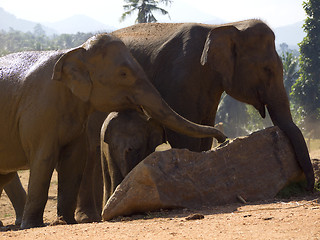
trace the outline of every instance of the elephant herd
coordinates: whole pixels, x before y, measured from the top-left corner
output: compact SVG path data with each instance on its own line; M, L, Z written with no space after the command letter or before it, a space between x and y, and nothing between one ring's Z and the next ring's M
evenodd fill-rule
M128 172L155 149L159 144L168 141L173 148L187 148L193 151L210 150L213 136L221 143L226 139L225 135L213 127L220 98L223 91L238 100L253 105L264 119L267 109L274 124L280 128L290 139L298 161L306 177L308 190L314 189L314 175L308 151L302 133L292 120L289 103L283 83L282 63L275 49L275 34L265 23L259 20L248 20L222 25L210 25L191 23L158 23L138 24L107 34L96 35L77 48L59 51L25 52L14 53L0 58L0 191L5 189L16 210L17 223L23 228L43 226L43 213L48 197L49 185L54 168L58 173L58 192L57 215L67 223L101 221L102 198L106 201ZM27 197L22 187L16 171L30 168L30 173Z

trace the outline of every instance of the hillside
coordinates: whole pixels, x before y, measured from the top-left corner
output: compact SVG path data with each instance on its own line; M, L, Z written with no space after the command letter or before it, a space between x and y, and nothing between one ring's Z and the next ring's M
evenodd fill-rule
M290 47L295 46L298 48L297 44L301 42L306 35L302 28L304 23L305 22L302 21L289 25L277 28L274 29L274 30L276 37L276 43L279 44L283 43L283 42L287 43Z
M106 25L91 18L87 16L83 15L76 15L71 17L64 20L52 23L44 23L44 26L45 25L56 30L59 34L65 33L74 34L78 32L109 32L115 30L115 28L111 26Z
M76 15L61 21L50 23L40 23L47 35L67 33L72 34L79 32L92 32L111 31L116 29L114 27L108 26L93 19L84 15ZM27 32L29 31L32 32L34 31L34 27L39 23L21 19L17 18L13 14L9 13L2 8L0 8L0 30L4 30L7 31L11 28L18 31Z
M27 31L33 32L34 30L34 28L38 23L21 19L20 19L16 17L12 14L7 12L2 8L0 8L0 30L4 30L6 31L10 30L11 27L12 29L24 32L29 32ZM47 27L43 26L43 28L48 35L50 35L56 33L58 33L53 29L51 29Z

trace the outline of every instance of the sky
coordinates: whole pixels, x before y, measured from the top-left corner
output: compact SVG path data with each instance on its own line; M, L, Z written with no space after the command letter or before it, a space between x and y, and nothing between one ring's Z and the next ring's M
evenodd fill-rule
M219 23L215 18L220 19L225 22L230 22L253 18L258 18L265 21L273 28L292 24L305 19L306 15L302 6L303 0L173 0L171 6L160 5L169 12L170 18L157 15L159 22L205 22L215 20ZM86 15L107 25L119 28L134 24L135 17L131 17L120 24L119 20L123 12L124 0L56 0L52 1L34 0L0 0L0 7L19 18L36 22L56 22L78 14Z

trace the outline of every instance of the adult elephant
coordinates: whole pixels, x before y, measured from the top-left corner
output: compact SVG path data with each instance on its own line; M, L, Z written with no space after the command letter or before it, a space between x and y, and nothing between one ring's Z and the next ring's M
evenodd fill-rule
M289 138L293 146L298 161L307 179L307 189L311 191L314 187L314 175L307 147L301 132L294 123L290 112L289 103L283 83L283 74L282 63L275 49L275 36L272 30L263 22L259 20L248 20L221 25L210 25L190 23L169 24L165 23L139 24L112 32L112 34L122 39L133 55L145 70L147 75L162 96L174 110L183 116L195 122L213 126L217 109L221 95L224 91L231 96L240 101L254 106L263 118L265 117L265 108L267 108L272 120ZM167 134L169 143L175 148L187 148L194 151L201 151L210 149L213 139L196 139L184 136L168 129Z
M104 202L110 197L116 188L130 171L140 162L151 153L155 151L156 147L166 142L166 136L164 128L158 122L153 119L148 117L144 114L131 110L125 110L127 111L115 112L110 113L104 122L101 129L101 139L100 143L101 149L101 160L103 173L105 193Z
M91 38L82 45L74 49L60 51L22 52L8 55L0 59L0 147L0 192L16 175L17 170L30 168L30 174L27 198L22 219L21 228L43 226L43 212L47 200L50 181L54 167L58 172L58 216L68 223L75 223L74 214L79 187L86 158L86 140L85 127L89 114L97 110L103 112L120 111L126 109L135 109L140 110L141 106L152 116L166 126L175 130L192 136L203 137L215 136L219 141L224 141L225 137L222 133L211 127L194 124L178 115L169 107L149 81L141 67L134 59L121 40L113 36L101 34Z
M275 49L275 36L273 32L264 22L257 20L249 20L221 25L210 25L191 23L176 23L172 24L160 23L137 24L111 33L123 40L137 61L141 64L149 78L165 100L181 115L195 122L213 126L217 109L221 95L224 91L231 96L238 100L252 105L258 110L262 117L265 117L265 108L267 108L274 124L278 126L286 133L292 144L298 161L304 172L308 182L307 189L312 190L314 186L314 175L305 141L301 132L294 123L291 116L288 99L283 84L283 71L281 61ZM198 139L187 137L167 129L167 139L171 146L177 148L187 148L194 151L201 151L211 149L212 139ZM98 133L105 116L99 115L90 123L92 132ZM91 174L85 174L86 188L82 193L88 193L88 189L93 186ZM85 212L93 211L79 204L77 210L80 215L85 216ZM88 199L89 194L80 194L80 199ZM94 206L87 201L86 206ZM86 222L91 220L87 217Z

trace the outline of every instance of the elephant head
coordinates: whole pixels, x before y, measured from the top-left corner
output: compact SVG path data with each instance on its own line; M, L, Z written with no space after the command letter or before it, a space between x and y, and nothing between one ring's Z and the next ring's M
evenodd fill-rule
M207 67L216 74L220 74L221 84L226 93L238 100L253 105L259 112L261 117L265 118L265 109L266 107L274 124L286 133L292 144L298 161L307 178L308 184L307 189L312 190L314 186L314 175L307 147L305 141L301 132L294 123L290 112L289 103L283 83L283 70L282 63L275 49L275 36L272 30L264 23L258 20L251 20L213 28L209 33L207 37L200 61L202 65Z
M101 158L103 169L103 175L105 184L105 203L115 190L117 186L121 183L128 173L146 157L150 154L155 151L156 147L167 141L164 128L154 120L141 113L131 110L125 110L127 111L115 112L110 113L104 122L101 129Z
M153 117L169 128L178 132L195 137L215 137L220 142L225 141L225 136L219 131L211 127L197 125L183 118L171 109L149 81L146 75L141 67L132 56L122 41L115 37L105 34L100 34L89 39L81 46L71 50L62 55L56 63L54 68L53 79L64 83L71 91L76 96L84 102L89 104L90 108L103 112L120 111L126 109L141 109L141 107Z
M108 143L110 157L116 164L120 171L123 178L141 161L150 154L155 151L156 147L166 142L166 136L164 128L153 120L153 119L135 111L128 110L117 113L111 120L107 117L108 126L106 126L106 132L104 135L104 142Z

